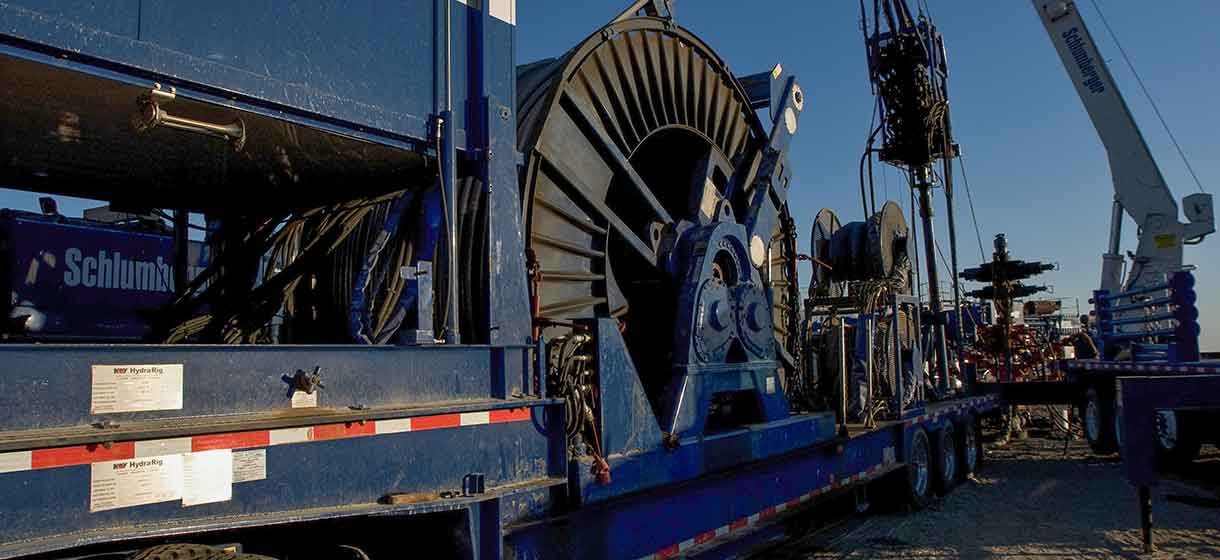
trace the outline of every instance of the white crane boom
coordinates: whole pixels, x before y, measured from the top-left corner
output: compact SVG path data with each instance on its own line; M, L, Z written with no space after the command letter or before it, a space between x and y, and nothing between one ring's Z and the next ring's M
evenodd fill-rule
M1195 243L1215 230L1211 195L1204 193L1192 194L1182 200L1187 223L1180 222L1177 205L1128 107L1086 27L1074 2L1067 0L1033 0L1034 5L1101 140L1108 156L1114 188L1114 197L1108 250L1103 256L1101 288L1113 293L1164 281L1165 275L1183 267L1183 243ZM1132 217L1138 228L1138 247L1125 281L1123 277L1124 256L1119 252L1123 209Z

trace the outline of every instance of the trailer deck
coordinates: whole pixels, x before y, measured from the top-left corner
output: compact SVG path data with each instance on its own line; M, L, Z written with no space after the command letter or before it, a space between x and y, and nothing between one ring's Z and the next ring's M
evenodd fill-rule
M0 557L9 558L93 544L359 516L418 515L455 510L472 519L491 507L496 528L519 557L583 552L591 557L664 557L697 546L717 548L745 530L761 531L780 515L902 469L912 432L972 421L1000 405L994 396L953 399L910 411L906 420L846 426L848 438L839 437L831 414L795 415L783 422L746 427L682 441L667 449L609 456L613 481L604 485L589 474L587 462L563 460L565 444L554 423L561 400L529 396L535 368L529 347L395 348L358 347L264 348L41 345L4 347L4 357L15 368L0 381L6 427L0 442L0 493L17 498L6 505ZM90 425L91 389L96 364L147 364L156 361L181 368L183 408L170 412L126 412ZM162 465L212 453L233 463L231 492L215 503L188 504L180 479ZM323 386L305 407L289 373L302 368L318 372ZM545 505L549 494L566 489L588 506L554 518ZM430 387L449 387L460 373L466 399L429 403ZM31 386L57 387L44 397L18 389ZM134 482L106 475L122 466ZM372 383L363 371L393 371ZM127 485L162 485L159 495ZM604 550L592 552L589 542L604 542ZM671 519L667 524L644 523L644 519ZM501 370L498 380L478 373Z

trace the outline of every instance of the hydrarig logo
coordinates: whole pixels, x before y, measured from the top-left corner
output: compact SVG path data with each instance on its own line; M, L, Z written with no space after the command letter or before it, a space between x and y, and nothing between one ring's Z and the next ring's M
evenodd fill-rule
M125 258L117 251L109 252L101 249L97 255L84 256L79 248L70 248L65 251L64 258L66 269L64 273L64 283L70 287L82 286L88 288L115 289L172 293L174 289L172 266L164 262L162 257L157 257L155 261Z
M1105 91L1105 87L1092 58L1086 50L1084 40L1080 37L1078 28L1074 27L1062 33L1069 50L1070 54L1078 66L1082 77L1082 83L1093 93L1100 93Z
M164 461L159 458L151 458L153 459L123 461L115 462L112 466L112 470L138 469L145 467L154 467L159 468L164 466Z
M116 375L129 375L152 374L161 375L165 373L164 368L157 366L151 366L147 367L114 367L113 370Z

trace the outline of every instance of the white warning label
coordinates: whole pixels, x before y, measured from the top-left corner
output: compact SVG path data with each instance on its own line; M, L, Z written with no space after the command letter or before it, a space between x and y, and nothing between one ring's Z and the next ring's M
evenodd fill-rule
M706 177L704 188L700 204L700 210L706 219L710 220L715 217L716 210L720 199L720 192L711 177Z
M92 365L92 387L91 414L108 413L181 409L183 401L183 364L166 364L162 365Z
M183 455L168 455L97 463L91 464L90 512L94 512L181 499L183 488Z
M192 453L188 453L183 456L183 470L182 503L183 507L230 500L232 496L233 472L233 453L229 448Z
M308 393L300 390L296 390L292 392L291 403L291 408L312 408L318 406L318 398L319 392L315 390L313 393Z
M233 465L233 483L238 483L266 479L266 449L256 449L252 450L236 452L232 453Z

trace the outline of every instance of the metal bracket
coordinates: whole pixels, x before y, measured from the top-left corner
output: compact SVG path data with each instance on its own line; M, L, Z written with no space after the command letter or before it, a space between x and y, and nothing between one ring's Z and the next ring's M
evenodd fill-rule
M482 494L486 493L485 473L469 473L463 477L462 484L462 496L470 496Z
M635 17L642 10L647 17L659 17L672 21L675 17L675 0L635 0L631 5L612 20L612 22L616 22Z
M312 394L319 389L325 388L325 386L321 381L321 366L316 366L312 373L308 373L303 370L297 370L291 378L284 376L284 378L291 386L289 391L290 395L294 391L301 391L307 394Z
M162 106L176 100L176 89L171 86L167 89L162 88L161 84L154 84L153 89L148 93L140 96L137 100L139 110L133 118L133 123L137 133L143 133L159 126L168 128L222 139L229 143L236 152L243 148L246 138L245 124L241 119L225 124L211 123L169 114Z

